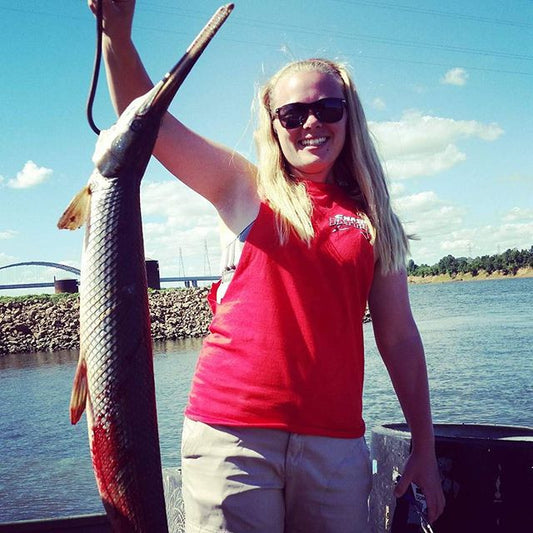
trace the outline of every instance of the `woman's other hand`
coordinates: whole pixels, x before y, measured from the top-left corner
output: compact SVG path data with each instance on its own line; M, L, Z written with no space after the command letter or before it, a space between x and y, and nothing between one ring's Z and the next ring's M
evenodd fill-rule
M96 15L98 2L103 2L103 31L105 35L111 39L130 39L131 35L133 19L135 8L135 0L88 0L88 5L92 12Z

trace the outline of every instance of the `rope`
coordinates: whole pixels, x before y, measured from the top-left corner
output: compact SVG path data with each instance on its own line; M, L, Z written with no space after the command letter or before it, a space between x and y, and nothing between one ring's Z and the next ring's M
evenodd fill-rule
M98 135L100 134L100 130L96 125L93 119L93 106L98 83L98 79L101 61L102 49L103 19L103 0L97 0L96 27L96 48L91 83L86 109L87 119L92 130Z

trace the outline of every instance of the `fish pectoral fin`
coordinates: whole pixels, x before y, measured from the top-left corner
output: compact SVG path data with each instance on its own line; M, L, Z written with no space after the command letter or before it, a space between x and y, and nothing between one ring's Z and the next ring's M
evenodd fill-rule
M87 220L89 216L90 208L91 193L89 187L86 186L74 197L65 211L58 221L57 225L59 229L67 229L74 230L80 228Z
M85 409L88 395L87 370L85 359L81 358L76 369L70 403L70 418L71 424L75 425L80 419Z

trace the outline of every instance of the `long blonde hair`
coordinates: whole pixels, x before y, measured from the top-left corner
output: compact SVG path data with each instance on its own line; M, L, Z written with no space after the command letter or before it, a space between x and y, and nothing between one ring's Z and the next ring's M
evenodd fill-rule
M272 92L279 80L288 74L305 71L318 71L335 77L343 87L347 108L347 127L345 144L333 168L334 181L353 199L355 204L367 217L375 236L375 249L379 258L380 269L384 273L404 268L409 248L408 239L398 218L392 209L384 172L370 135L362 106L349 72L344 65L325 59L310 59L290 63L280 70L263 86L258 95L259 121L255 136L256 147L258 154L258 175L260 196L267 201L277 215L278 232L282 243L286 241L291 230L309 244L315 234L311 220L312 206L304 184L292 177L273 128Z

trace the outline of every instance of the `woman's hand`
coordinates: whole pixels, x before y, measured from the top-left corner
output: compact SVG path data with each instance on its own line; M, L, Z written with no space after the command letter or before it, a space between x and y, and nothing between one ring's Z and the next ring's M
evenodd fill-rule
M96 15L98 2L103 2L103 31L105 35L111 39L129 40L131 37L132 26L135 7L135 0L88 0L88 5L92 12Z
M413 482L420 487L426 499L428 515L428 522L433 523L442 513L445 506L445 500L442 488L435 455L433 452L425 454L417 454L414 450L407 460L400 480L394 492L395 497L401 497L406 491L410 487L410 483Z

